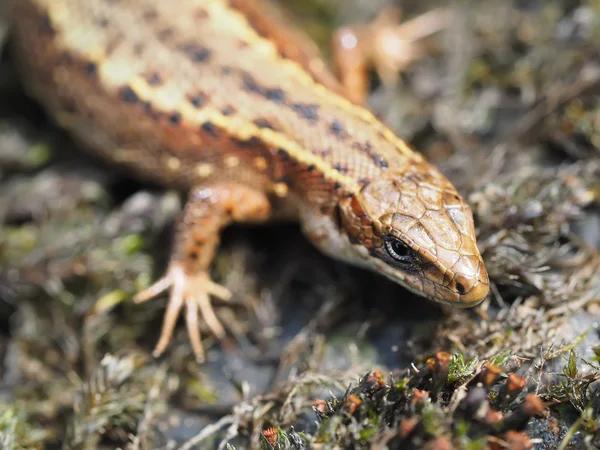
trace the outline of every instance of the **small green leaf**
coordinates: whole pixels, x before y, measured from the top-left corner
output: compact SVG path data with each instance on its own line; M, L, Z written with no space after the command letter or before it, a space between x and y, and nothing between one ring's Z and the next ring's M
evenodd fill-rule
M463 353L457 353L452 356L450 363L448 378L448 382L451 383L457 382L462 379L471 376L477 365L479 361L478 357L476 356L469 360L465 360Z
M135 253L140 250L143 246L144 242L142 237L138 234L132 234L127 236L122 237L117 243L117 249L122 253L126 255L131 255Z
M573 379L577 378L578 374L577 363L577 354L575 350L571 349L569 355L569 359L567 364L564 369L564 374L571 379Z
M105 295L96 301L93 311L95 314L107 312L111 310L116 306L124 301L128 298L128 294L122 290L115 290Z
M507 349L498 353L490 358L489 361L492 364L501 367L505 365L510 359L512 355L511 351Z
M50 159L52 155L52 150L50 146L46 143L38 143L29 147L26 154L27 162L30 165L35 167L40 166L47 163Z

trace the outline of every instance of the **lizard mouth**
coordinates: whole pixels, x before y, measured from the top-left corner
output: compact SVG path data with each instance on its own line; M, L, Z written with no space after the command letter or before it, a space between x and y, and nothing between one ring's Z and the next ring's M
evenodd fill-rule
M486 272L477 277L467 278L462 276L457 280L453 281L452 285L457 287L454 289L442 285L416 273L412 273L395 270L386 264L376 260L375 268L377 272L383 275L401 285L408 290L416 294L429 299L437 303L444 304L457 308L464 309L474 307L480 304L485 299L489 292L489 283Z
M453 290L444 287L442 292L448 293L448 296L426 296L437 303L448 305L460 309L465 309L474 307L482 303L488 295L490 289L489 284L478 279L473 281L472 285L467 292L462 284L456 283L460 288ZM417 294L422 293L418 290L414 290ZM453 299L449 299L450 295ZM430 283L434 284L433 282L429 281Z

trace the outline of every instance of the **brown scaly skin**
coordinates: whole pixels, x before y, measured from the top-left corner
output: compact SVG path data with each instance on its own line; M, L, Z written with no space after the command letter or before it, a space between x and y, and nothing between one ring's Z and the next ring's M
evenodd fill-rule
M82 144L113 162L126 165L138 174L191 193L177 233L172 259L165 277L135 298L142 302L170 288L170 300L156 354L165 351L177 317L185 305L190 338L197 357L203 357L198 325L198 310L217 336L225 334L209 302L209 295L228 299L230 292L210 280L208 273L222 228L233 222L260 222L282 218L298 220L309 239L330 256L374 270L435 301L466 307L480 303L489 291L489 280L476 244L472 216L468 206L445 177L362 107L348 100L318 57L313 45L281 20L271 5L259 0L41 0L11 0L13 8L13 48L29 92L41 102L60 125L68 129Z

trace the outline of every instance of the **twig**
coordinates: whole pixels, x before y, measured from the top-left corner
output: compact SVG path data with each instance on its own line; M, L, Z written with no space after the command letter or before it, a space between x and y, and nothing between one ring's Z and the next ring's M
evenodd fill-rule
M200 431L197 435L190 439L181 446L178 450L190 450L196 445L213 435L220 429L226 425L230 425L234 422L234 418L231 416L225 416L215 423L207 426Z

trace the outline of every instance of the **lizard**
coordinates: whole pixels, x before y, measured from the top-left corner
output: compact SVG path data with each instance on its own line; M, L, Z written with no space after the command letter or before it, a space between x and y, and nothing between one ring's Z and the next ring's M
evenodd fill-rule
M178 220L170 260L163 277L134 297L135 302L145 302L169 290L163 327L153 354L158 357L168 346L179 315L184 314L191 345L199 361L204 353L198 322L203 319L216 338L227 334L212 306L211 298L230 299L231 291L211 280L210 271L223 229L233 223L262 223L278 220L296 220L309 241L329 256L376 272L431 300L460 307L472 307L483 301L489 291L490 281L477 242L471 209L449 180L365 107L353 99L326 66L315 45L281 16L275 6L264 0L12 0L11 36L15 58L27 91L40 102L53 119L87 149L146 178L187 193L187 201Z

